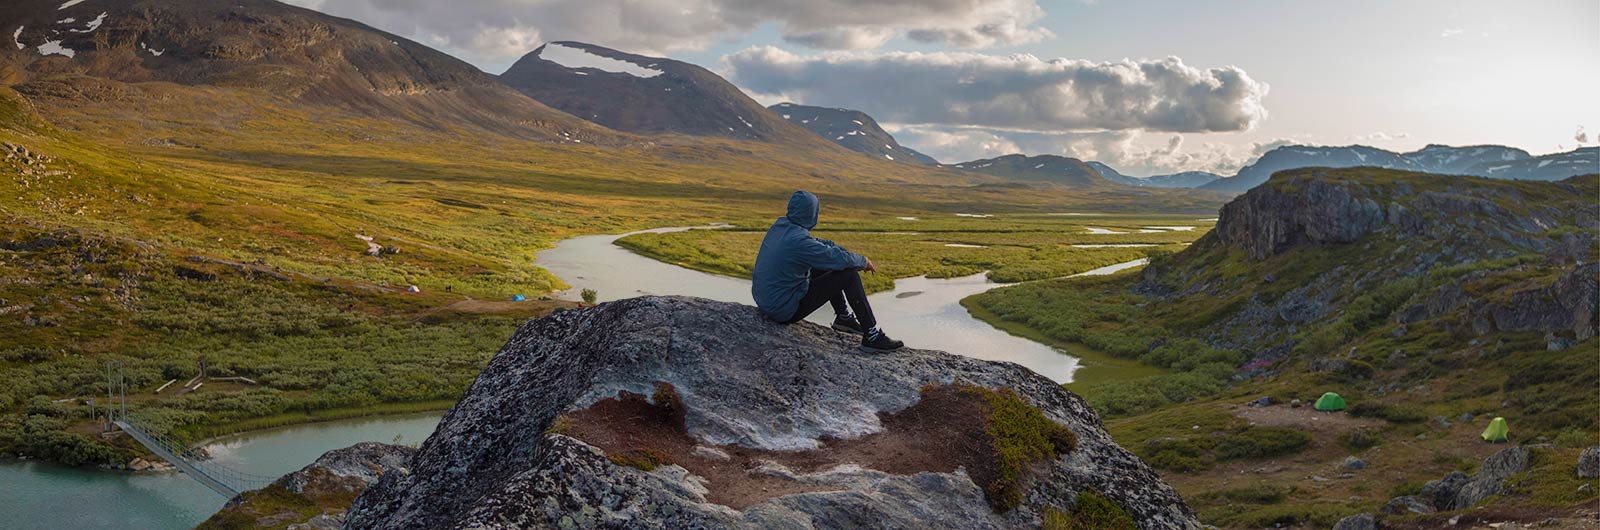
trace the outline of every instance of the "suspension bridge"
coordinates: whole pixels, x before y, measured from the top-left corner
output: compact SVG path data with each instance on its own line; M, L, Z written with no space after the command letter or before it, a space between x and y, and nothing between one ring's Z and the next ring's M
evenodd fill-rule
M149 423L129 414L127 410L126 387L120 363L107 364L108 401L106 417L110 425L125 433L155 454L195 480L221 495L230 499L245 491L262 488L274 481L276 477L248 473L213 462L189 449L187 445L163 434Z

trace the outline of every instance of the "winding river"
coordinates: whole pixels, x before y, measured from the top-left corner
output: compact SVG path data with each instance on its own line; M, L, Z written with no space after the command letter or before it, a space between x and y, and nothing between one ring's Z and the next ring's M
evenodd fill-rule
M165 528L192 527L222 507L226 500L179 473L135 474L66 467L30 461L2 460L0 470L0 529ZM869 296L883 328L910 346L951 351L978 358L1016 362L1057 381L1070 382L1082 363L1073 353L1007 333L971 317L959 303L962 298L1001 286L978 275L948 279L910 278L897 280L894 290ZM613 244L624 235L580 236L560 242L556 248L537 253L537 263L574 287L556 295L575 300L581 288L594 288L603 302L647 294L693 296L750 304L749 281L691 270L640 256ZM220 464L252 473L275 476L299 469L327 451L365 441L419 443L435 429L439 413L335 421L253 432L214 440L206 448ZM1083 274L1107 274L1143 264L1143 260L1100 268ZM812 319L826 324L831 315L824 310ZM711 227L679 227L648 231L665 232Z

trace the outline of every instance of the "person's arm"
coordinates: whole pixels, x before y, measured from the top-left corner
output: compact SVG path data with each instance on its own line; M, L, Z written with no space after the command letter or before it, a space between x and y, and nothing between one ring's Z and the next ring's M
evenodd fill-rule
M867 267L868 261L865 257L848 251L831 242L814 238L808 238L801 241L795 250L795 256L807 266L814 269L829 270L842 270L863 269Z

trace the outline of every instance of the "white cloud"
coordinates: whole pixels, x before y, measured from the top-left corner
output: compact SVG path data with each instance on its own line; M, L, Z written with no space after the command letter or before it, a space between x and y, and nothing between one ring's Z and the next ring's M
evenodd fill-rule
M1464 29L1458 28L1447 28L1441 32L1440 38L1449 38L1461 35L1464 33Z
M899 143L917 150L945 163L951 164L971 160L995 157L1008 154L1023 152L1022 148L1015 142L994 132L980 129L947 129L928 127L894 126L884 125Z
M1353 141L1360 142L1379 142L1396 140L1409 139L1411 135L1408 133L1391 133L1379 131L1371 133L1351 135L1349 138Z
M286 0L291 3L359 21L436 46L491 71L498 71L529 51L528 38L587 42L637 53L660 55L675 51L703 49L720 41L749 32L764 24L775 24L785 40L810 47L829 49L867 49L879 47L897 36L970 48L1027 43L1053 36L1035 24L1046 15L1034 0L482 0L459 2L404 0Z
M1227 176L1271 149L1285 145L1305 143L1284 139L1241 145L1207 141L1194 144L1181 135L1155 135L1132 131L1112 131L1047 133L936 126L885 125L899 142L949 164L1016 153L1052 154L1105 163L1127 175L1145 176L1192 171L1207 171Z
M963 52L915 53L834 52L815 55L800 55L771 46L749 48L724 58L724 67L733 82L749 90L803 103L860 109L882 121L928 125L971 126L1045 132L1100 130L1142 130L1176 132L1240 131L1250 129L1267 116L1262 100L1269 88L1237 67L1194 68L1175 56L1157 60L1102 62L1062 59L1043 60L1027 53L1005 56Z

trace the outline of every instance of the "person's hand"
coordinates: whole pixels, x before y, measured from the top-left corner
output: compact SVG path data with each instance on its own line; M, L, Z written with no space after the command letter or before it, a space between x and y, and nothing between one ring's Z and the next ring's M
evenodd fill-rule
M877 269L875 265L870 258L863 256L866 263L863 269L866 272L875 273Z

